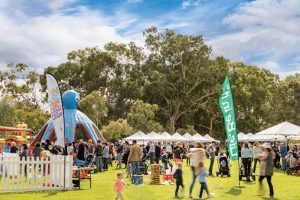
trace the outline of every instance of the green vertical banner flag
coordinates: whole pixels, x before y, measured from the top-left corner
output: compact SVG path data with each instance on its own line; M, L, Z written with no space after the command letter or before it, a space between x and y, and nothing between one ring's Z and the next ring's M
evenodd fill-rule
M219 105L222 111L224 117L225 129L226 129L227 141L228 149L231 160L238 160L238 141L236 128L236 124L234 107L232 94L230 86L229 78L230 77L226 76L222 88L222 93L220 97L219 98Z

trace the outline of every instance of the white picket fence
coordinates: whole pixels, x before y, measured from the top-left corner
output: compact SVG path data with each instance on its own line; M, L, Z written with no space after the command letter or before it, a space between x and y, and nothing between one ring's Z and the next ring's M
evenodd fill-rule
M69 190L73 188L72 181L72 172L73 160L72 156L53 155L48 158L42 160L38 158L35 161L34 157L21 158L16 154L2 154L0 157L0 192L13 191L29 191L52 190Z

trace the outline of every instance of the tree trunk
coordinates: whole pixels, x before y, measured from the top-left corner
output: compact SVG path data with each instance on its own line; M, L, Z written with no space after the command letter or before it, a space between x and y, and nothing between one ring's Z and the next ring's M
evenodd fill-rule
M209 135L213 134L212 133L213 127L213 118L211 118L210 122Z
M175 133L176 129L175 127L176 123L176 116L172 115L174 116L170 116L170 133L173 133L171 134Z

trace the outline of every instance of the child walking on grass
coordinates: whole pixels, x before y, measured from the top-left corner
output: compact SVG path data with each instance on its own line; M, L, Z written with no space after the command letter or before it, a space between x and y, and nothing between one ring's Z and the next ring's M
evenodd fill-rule
M176 183L175 198L179 198L178 193L178 192L180 185L183 189L184 188L183 179L182 163L180 162L178 162L177 165L178 168L176 170L174 174L174 179L176 179Z
M120 199L123 200L123 191L124 187L128 186L127 185L123 179L123 174L124 173L121 172L117 173L117 179L116 179L114 187L117 193L117 197L115 198L116 200Z
M200 162L199 165L200 170L199 173L199 181L201 185L199 197L200 200L202 200L205 198L202 198L203 191L205 190L208 196L209 197L213 197L214 195L214 194L209 192L208 187L206 182L206 178L209 174L206 168L204 168L204 166L203 162Z

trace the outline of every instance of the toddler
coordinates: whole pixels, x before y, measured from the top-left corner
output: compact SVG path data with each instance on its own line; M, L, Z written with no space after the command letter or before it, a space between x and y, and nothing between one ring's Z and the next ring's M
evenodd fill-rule
M204 168L204 165L201 161L199 164L199 181L201 185L201 187L199 197L200 200L202 200L205 198L202 198L203 190L205 190L208 196L209 197L213 197L214 195L213 193L209 193L208 187L206 181L206 176L210 175L209 174L207 170L207 169Z
M180 185L183 189L184 188L183 179L182 163L180 162L177 163L178 168L176 170L174 174L174 179L176 179L176 183L175 198L179 198L178 193L178 192Z
M117 197L114 199L118 200L120 198L122 200L123 200L123 191L124 187L128 186L127 185L124 181L123 179L123 175L120 171L118 174L117 172L117 178L115 182L114 187L117 193Z

